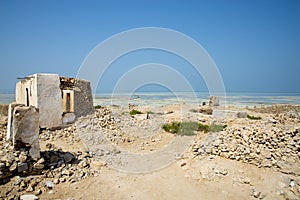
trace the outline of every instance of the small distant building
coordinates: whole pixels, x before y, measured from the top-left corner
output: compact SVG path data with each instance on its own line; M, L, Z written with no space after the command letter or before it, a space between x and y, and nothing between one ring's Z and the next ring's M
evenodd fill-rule
M67 117L73 116L74 119L85 115L92 114L94 111L92 93L91 87L89 81L74 78L64 77L60 77L56 74L35 74L25 77L16 84L16 103L25 105L26 106L33 106L39 109L39 126L42 128L50 128L60 126L63 122L69 120L64 120L64 117L69 116Z

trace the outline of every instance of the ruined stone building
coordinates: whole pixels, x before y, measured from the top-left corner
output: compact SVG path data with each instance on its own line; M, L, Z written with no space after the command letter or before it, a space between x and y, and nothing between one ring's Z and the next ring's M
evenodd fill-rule
M90 83L91 82L74 78L60 77L56 74L35 74L25 78L17 83L16 88L16 103L25 105L26 106L33 106L39 109L39 123L40 127L45 128L57 127L65 122L69 121L64 119L66 115L69 119L71 115L75 118L90 114L94 111L92 93Z
M7 141L12 141L14 147L29 147L31 154L30 156L36 160L39 156L39 145L38 140L39 128L49 128L58 127L64 124L74 122L76 118L93 113L94 111L91 86L89 81L65 77L60 77L56 74L35 74L22 78L16 85L16 102L9 105L8 112Z

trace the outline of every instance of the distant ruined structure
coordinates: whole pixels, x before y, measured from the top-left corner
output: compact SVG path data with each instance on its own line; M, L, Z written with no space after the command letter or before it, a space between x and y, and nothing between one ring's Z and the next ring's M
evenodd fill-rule
M29 147L33 159L39 158L39 147L38 140L39 128L51 128L58 127L62 125L74 122L76 118L90 114L94 112L92 93L91 87L89 81L65 77L60 77L56 74L33 74L33 75L25 77L16 84L16 102L9 105L8 114L7 137L6 139L13 142L14 148L25 147Z

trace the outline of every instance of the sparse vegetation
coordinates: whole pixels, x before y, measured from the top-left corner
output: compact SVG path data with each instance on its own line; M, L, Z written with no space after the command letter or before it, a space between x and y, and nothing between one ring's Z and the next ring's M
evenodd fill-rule
M204 131L205 133L209 131L209 126L207 125L205 125L201 123L199 123L198 126L198 131Z
M249 115L247 115L247 118L253 120L261 120L262 118L261 117L257 117Z
M152 111L147 111L147 114L156 114Z
M164 124L162 128L167 132L174 133L178 133L178 131L180 126L180 122L174 122L170 123Z
M164 124L162 128L167 132L168 132L180 135L185 135L190 136L195 134L194 131L204 131L205 133L210 132L217 132L222 131L225 127L226 129L226 125L217 125L219 124L205 125L200 123L194 122L172 122L170 123Z
M167 132L168 132L180 135L187 135L189 136L194 135L194 130L195 132L198 128L198 123L196 122L171 122L173 123L165 124L164 124L162 128Z
M215 124L214 123L210 125L209 128L209 132L219 132L224 130L225 127L226 129L227 125L223 125Z
M143 114L141 111L133 109L133 110L130 111L130 115Z
M93 107L96 109L100 109L101 107L101 105L97 105Z

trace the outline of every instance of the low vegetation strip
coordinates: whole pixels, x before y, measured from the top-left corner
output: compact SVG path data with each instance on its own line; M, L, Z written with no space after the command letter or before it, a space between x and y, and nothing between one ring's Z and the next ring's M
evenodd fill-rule
M253 120L261 120L263 118L254 116L248 115L247 115L247 118Z
M167 123L162 126L163 129L167 132L168 132L179 135L185 135L190 136L195 135L195 131L202 131L206 133L209 132L218 132L223 130L226 126L227 125L220 125L216 124L206 125L201 123L193 122L170 122L172 123Z
M133 109L133 110L130 111L130 115L143 114L141 111Z

